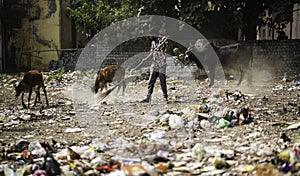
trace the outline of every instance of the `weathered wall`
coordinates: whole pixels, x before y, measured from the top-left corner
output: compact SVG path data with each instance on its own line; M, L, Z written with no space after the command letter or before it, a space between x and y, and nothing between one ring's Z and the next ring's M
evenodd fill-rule
M32 69L32 68L39 69L44 68L51 59L58 59L58 55L56 51L42 52L33 52L39 50L55 50L55 48L60 49L61 46L60 41L60 0L29 0L30 7L28 11L29 18L23 18L21 22L21 28L15 29L10 37L10 41L9 46L15 47L15 58L10 58L15 60L16 65Z
M69 0L60 0L60 20L61 30L60 34L61 42L61 48L64 49L68 48L72 48L76 47L72 42L72 22L71 18L68 13L67 7L69 7Z
M299 8L300 10L300 4L294 4L293 20L292 24L290 23L287 24L285 29L283 29L283 30L288 37L288 39L300 39L300 13ZM257 40L272 40L272 34L273 32L271 28L267 26L256 29L258 30L257 31ZM277 39L278 35L278 34L275 30L274 32L274 39ZM290 33L291 32L293 33Z
M2 39L2 23L0 18L0 72L4 71L3 70L3 56L2 47L3 49L2 42L3 42ZM0 11L1 9L1 4L0 6Z
M253 68L256 70L264 70L269 72L273 74L281 74L285 72L292 73L300 73L300 42L299 38L294 40L284 40L280 41L276 40L269 40L257 41L254 43L253 52Z
M0 72L4 71L3 70L3 50L2 52L3 47L3 43L2 34L3 36L2 30L3 26L2 25L2 20L0 17ZM2 7L3 3L2 0L0 0L0 11L2 11Z

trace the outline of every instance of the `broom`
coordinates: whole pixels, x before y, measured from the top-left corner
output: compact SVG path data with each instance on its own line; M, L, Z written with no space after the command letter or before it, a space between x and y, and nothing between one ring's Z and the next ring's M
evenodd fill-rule
M124 82L127 81L125 82L129 82L133 81L130 79L133 79L138 76L136 75L133 75L129 76L125 78L119 82L111 88L106 91L106 92L99 94L97 101L99 103L101 101L110 94L110 93ZM158 48L164 44L167 40L167 38L165 38L162 42L151 51L148 56L143 59L137 66L132 69L132 70L136 70L138 68L147 60L152 56L153 52L158 50ZM130 73L131 75L131 72Z

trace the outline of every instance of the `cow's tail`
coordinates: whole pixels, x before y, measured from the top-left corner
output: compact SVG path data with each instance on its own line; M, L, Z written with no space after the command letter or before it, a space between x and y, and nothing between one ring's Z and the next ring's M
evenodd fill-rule
M252 71L253 65L253 57L254 53L253 50L254 46L254 42L251 42L250 45L250 50L249 48L250 52L250 58L251 56L250 61L250 68Z
M255 41L249 43L249 44L250 60L248 74L248 84L251 85L252 85L253 81L252 75L253 73L253 69L254 53L254 42Z

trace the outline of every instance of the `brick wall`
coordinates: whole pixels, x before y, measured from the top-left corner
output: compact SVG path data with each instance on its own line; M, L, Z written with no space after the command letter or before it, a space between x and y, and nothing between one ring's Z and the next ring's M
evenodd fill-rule
M253 59L252 66L254 71L266 71L273 74L277 75L278 74L282 74L286 72L292 74L296 73L300 74L300 40L260 40L253 42L244 42L242 43L248 46L253 46ZM129 58L143 51L147 51L148 46L139 47L134 48L136 49L130 48L123 48L123 50L116 51L111 53L107 58L103 64L105 65L120 64L127 60ZM62 56L64 61L69 64L68 70L73 70L74 64L76 63L77 59L80 54L79 50L76 54L68 55L66 57Z
M267 71L273 74L281 74L285 72L292 74L295 73L300 73L300 40L260 40L254 42L253 49L253 70L262 70Z

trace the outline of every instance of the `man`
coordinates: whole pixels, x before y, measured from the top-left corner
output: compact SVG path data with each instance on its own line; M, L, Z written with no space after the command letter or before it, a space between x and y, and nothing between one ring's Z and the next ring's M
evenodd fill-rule
M152 60L152 69L150 79L148 85L148 92L147 96L142 102L146 103L150 103L151 101L151 96L153 92L154 85L156 81L156 80L159 76L160 82L160 84L162 89L165 102L168 103L168 99L166 81L166 53L165 53L167 49L167 41L166 37L165 37L159 36L161 37L153 37L151 44Z

